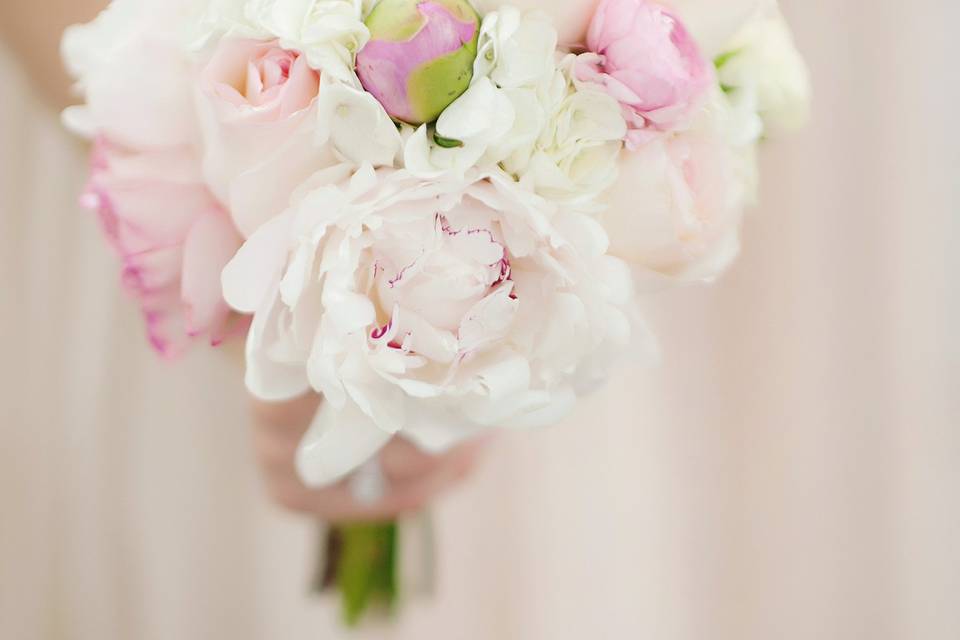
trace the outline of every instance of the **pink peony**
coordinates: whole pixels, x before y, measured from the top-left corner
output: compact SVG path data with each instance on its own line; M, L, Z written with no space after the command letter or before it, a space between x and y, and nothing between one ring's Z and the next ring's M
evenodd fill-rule
M129 151L100 138L95 143L88 186L82 200L84 206L98 213L106 235L123 260L123 283L138 297L144 314L151 343L162 356L172 357L182 352L191 338L205 336L216 346L241 325L230 327L231 312L222 297L220 279L223 268L239 248L241 241L227 214L201 181L199 165L186 148L144 152Z
M626 139L627 147L634 151L658 131L671 130L683 126L700 104L714 80L713 66L704 58L692 37L677 16L665 8L645 0L602 0L590 25L587 40L588 53L579 57L576 76L581 80L599 85L622 105L629 129Z
M357 55L357 74L365 89L373 94L392 118L416 125L436 120L445 109L470 86L477 50L480 18L467 0L382 0L371 12L366 21L372 38Z

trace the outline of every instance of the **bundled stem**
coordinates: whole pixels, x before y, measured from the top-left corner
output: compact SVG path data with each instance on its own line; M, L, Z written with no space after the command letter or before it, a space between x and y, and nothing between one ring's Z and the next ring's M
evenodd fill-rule
M399 528L396 521L383 523L338 525L329 531L328 547L329 559L327 580L338 589L341 597L344 622L351 627L357 627L372 608L381 608L388 613L392 612L399 593Z

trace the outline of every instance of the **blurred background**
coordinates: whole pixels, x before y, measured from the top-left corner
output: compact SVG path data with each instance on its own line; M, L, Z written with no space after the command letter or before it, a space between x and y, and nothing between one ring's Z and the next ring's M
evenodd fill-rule
M654 370L626 368L611 386L580 405L576 416L559 429L502 438L469 484L435 506L440 568L436 597L412 602L394 629L374 629L368 637L547 640L654 638L661 640L952 640L960 634L960 257L960 89L958 79L960 4L940 0L782 1L816 84L814 117L807 129L763 149L763 204L748 216L742 259L718 286L670 292L646 302L665 360ZM335 603L307 596L317 527L272 506L258 486L238 365L229 356L198 351L173 366L157 361L144 343L137 311L117 287L115 260L103 246L95 220L76 206L86 155L34 90L57 85L56 77L30 83L16 57L5 51L0 56L0 637L11 640L340 638ZM38 52L57 38L37 36ZM8 44L33 35L5 33Z

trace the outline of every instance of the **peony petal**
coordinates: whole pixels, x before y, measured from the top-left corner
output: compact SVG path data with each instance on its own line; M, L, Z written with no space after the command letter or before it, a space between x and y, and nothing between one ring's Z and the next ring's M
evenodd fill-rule
M346 334L362 330L374 324L376 317L376 311L370 300L365 296L349 291L328 286L323 290L323 305L331 322Z
M242 313L254 313L261 305L269 292L279 281L281 273L286 261L291 219L290 215L283 215L275 218L263 226L243 244L222 271L222 289L225 300L234 309Z
M185 308L188 334L194 335L211 331L218 332L229 313L229 308L224 301L222 292L221 275L224 268L233 257L240 246L241 240L224 211L215 210L200 218L194 225L186 239L183 251L181 293Z
M352 403L347 403L342 409L337 409L325 401L320 407L298 450L296 464L301 479L308 487L319 488L331 485L345 477L377 453L391 439L393 435L381 429Z
M459 347L461 353L468 353L496 343L504 339L508 334L520 303L512 297L513 287L511 283L504 283L497 291L480 301L465 315L458 332L460 342Z
M247 389L254 397L268 402L289 400L300 396L309 391L310 387L303 363L306 356L293 353L286 353L277 346L283 336L282 331L285 309L279 300L279 295L276 287L274 287L261 309L256 313L247 338L246 351L246 373L245 380Z
M576 403L576 395L571 387L563 387L554 391L523 391L500 398L496 403L477 398L467 398L462 404L463 413L477 423L489 427L517 429L535 428L553 425L569 415Z
M473 423L465 419L457 410L456 406L437 402L423 402L418 407L416 420L412 420L402 433L403 437L411 441L424 451L438 455L446 452L458 445L479 436L489 428Z
M498 354L496 358L491 358L487 365L476 373L477 380L492 401L497 401L520 392L526 391L529 387L531 379L530 363L526 357L516 353L503 352Z

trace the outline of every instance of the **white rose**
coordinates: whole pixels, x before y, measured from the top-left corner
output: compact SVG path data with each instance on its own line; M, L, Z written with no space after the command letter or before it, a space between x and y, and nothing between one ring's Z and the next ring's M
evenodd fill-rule
M773 1L753 20L748 23L724 48L724 52L718 58L718 76L735 108L760 119L759 128L768 131L795 129L803 125L809 116L811 89L808 69L794 42L788 25Z
M338 186L305 187L300 203L252 237L224 273L226 299L238 309L257 308L248 343L248 386L255 395L271 399L294 397L310 387L326 395L326 404L302 447L300 466L304 479L315 486L336 480L369 457L395 433L401 432L428 450L440 450L493 425L521 427L553 423L570 409L578 391L604 370L603 361L624 348L631 331L625 309L633 297L628 268L622 262L605 254L607 238L599 224L584 215L554 211L546 202L498 176L458 183L421 181L404 171L366 169L358 172ZM332 176L324 174L317 183L329 185Z
M659 137L634 152L623 154L620 177L605 198L609 207L597 217L611 238L610 254L619 257L631 265L643 287L658 288L671 281L689 281L710 280L720 274L738 254L740 224L744 208L754 197L756 178L754 146L734 143L730 122L732 115L722 95L714 95L708 106L689 130Z

